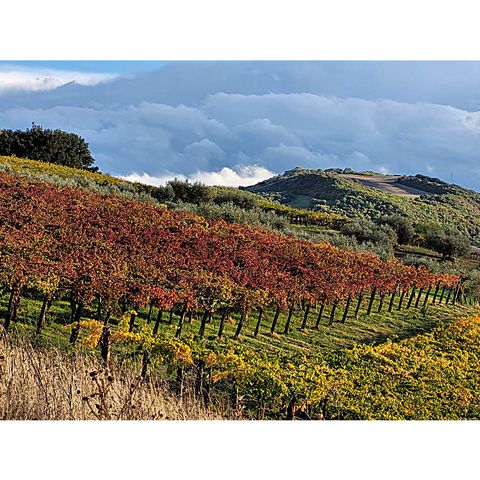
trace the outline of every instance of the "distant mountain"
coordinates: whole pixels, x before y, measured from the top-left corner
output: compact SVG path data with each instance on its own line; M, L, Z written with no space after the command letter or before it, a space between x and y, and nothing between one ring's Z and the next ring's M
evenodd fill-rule
M455 228L468 235L473 243L479 245L480 223L480 193L424 175L407 176L395 175L384 175L374 172L355 172L350 169L309 170L299 167L244 189L278 200L284 204L297 207L343 214L351 218L366 217L373 219L390 214L399 214L410 218L416 223L435 223L450 228Z

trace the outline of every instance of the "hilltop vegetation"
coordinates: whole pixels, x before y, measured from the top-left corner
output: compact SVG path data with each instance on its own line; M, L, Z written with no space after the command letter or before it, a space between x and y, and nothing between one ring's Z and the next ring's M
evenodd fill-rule
M28 178L42 180L56 185L78 187L102 194L113 195L146 203L161 205L173 210L188 211L210 219L221 219L231 222L267 228L277 231L287 231L289 223L328 226L338 226L348 220L343 216L287 207L277 202L267 201L260 196L231 187L209 187L202 184L176 180L169 181L165 186L155 187L136 182L131 182L106 174L55 164L10 156L0 156L0 171L16 174Z
M381 179L383 175L364 172L353 176L351 169L311 170L298 168L246 188L246 190L277 200L287 205L343 215L349 218L368 218L374 220L386 215L398 215L407 217L415 224L435 224L447 229L457 230L466 235L474 243L479 244L478 236L480 232L480 194L456 185L451 185L436 179L421 175L413 176L400 176L394 180L396 184L415 189L416 193L422 195L398 195L368 185L376 184L372 180Z

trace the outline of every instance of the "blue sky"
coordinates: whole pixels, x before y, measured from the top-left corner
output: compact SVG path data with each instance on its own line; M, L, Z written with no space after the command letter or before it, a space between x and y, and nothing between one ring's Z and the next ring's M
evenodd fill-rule
M247 185L297 166L312 168L349 167L360 170L370 169L388 173L411 174L421 173L449 180L480 190L480 62L170 62L37 61L31 62L0 62L0 128L27 128L33 122L49 128L60 128L80 134L87 140L101 170L156 185L174 176L228 185Z
M72 71L78 71L94 73L106 73L123 75L127 74L152 71L160 68L167 62L159 61L142 61L138 60L132 61L55 61L44 60L46 61L18 61L0 62L4 66L10 66L13 68L46 69Z

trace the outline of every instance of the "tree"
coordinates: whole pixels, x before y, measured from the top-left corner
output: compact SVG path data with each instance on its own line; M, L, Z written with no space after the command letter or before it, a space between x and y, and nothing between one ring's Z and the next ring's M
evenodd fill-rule
M381 225L389 225L396 232L399 244L407 244L411 242L414 236L415 232L413 225L411 220L406 217L399 215L391 215L382 217L377 221Z
M378 225L368 219L357 219L349 223L346 223L341 229L341 233L348 236L355 237L358 242L371 242L375 244L379 244L388 246L396 243L397 239L396 233L392 227L388 225Z
M440 228L431 228L426 233L426 245L441 254L443 260L464 255L470 250L470 244L467 238L458 232L451 230L444 230Z
M217 192L213 200L216 204L220 205L225 204L232 204L242 209L250 210L255 209L257 205L255 196L249 192L231 188L217 188Z
M56 130L46 129L33 123L31 128L26 130L4 130L0 131L0 155L9 156L15 156L21 158L25 158L77 168L93 170L97 170L97 167L93 167L94 159L90 153L88 143L81 137L74 133L70 133L57 129Z
M166 187L173 189L174 195L174 201L179 202L198 204L210 201L211 199L211 189L205 185L199 182L191 183L188 180L184 181L177 179L168 182Z

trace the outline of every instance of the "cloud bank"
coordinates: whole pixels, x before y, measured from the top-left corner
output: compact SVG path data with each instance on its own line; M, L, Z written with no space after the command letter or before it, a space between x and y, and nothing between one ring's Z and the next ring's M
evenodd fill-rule
M155 101L129 103L120 94L118 102L98 100L98 90L105 91L106 85L75 88L75 102L61 88L47 94L30 94L27 107L0 101L0 128L26 128L33 122L51 128L60 128L78 133L86 138L101 170L128 178L158 184L174 177L203 181L210 184L241 185L253 184L272 174L299 166L310 168L349 167L361 170L369 169L389 173L413 174L422 173L457 182L480 190L480 112L445 104L329 95L312 93L231 93L219 92L206 95L201 102L173 105ZM129 79L129 92L136 86L146 84ZM155 100L157 91L150 89L144 96ZM195 77L177 78L187 84L195 82ZM119 81L112 81L112 90L119 89ZM79 92L84 92L84 103L78 100Z
M275 175L275 173L263 167L254 165L250 166L241 166L234 169L228 167L224 167L218 171L210 172L198 171L188 176L181 173L171 173L160 177L152 176L146 173L134 173L119 177L129 181L143 183L149 185L158 186L163 185L169 181L175 179L189 180L191 182L200 182L206 185L219 185L235 187L252 185L267 179Z

